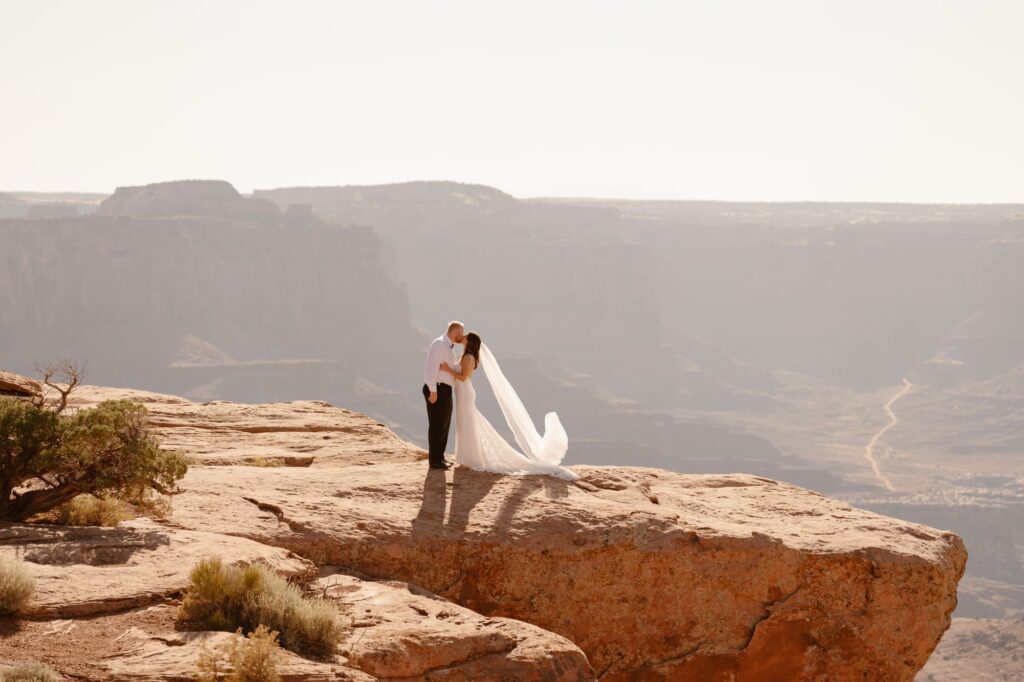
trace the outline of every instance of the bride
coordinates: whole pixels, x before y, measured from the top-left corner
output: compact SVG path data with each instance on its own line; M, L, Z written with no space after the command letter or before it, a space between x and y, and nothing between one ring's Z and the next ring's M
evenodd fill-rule
M538 433L530 417L515 391L503 374L495 358L478 334L470 332L462 339L465 349L457 370L442 362L440 369L450 374L455 381L456 444L455 451L456 463L476 470L508 474L546 474L569 480L576 480L579 475L559 465L568 447L567 435L556 413L551 411L545 415L545 432L543 436ZM476 407L476 394L472 381L473 373L482 367L517 443L522 451L516 450L500 435Z

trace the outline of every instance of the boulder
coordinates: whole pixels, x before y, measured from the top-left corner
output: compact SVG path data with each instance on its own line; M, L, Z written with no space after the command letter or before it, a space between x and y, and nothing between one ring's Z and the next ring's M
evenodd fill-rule
M408 583L367 581L329 569L324 571L316 583L319 592L344 604L353 619L349 637L342 647L350 665L379 679L415 679L457 681L492 679L530 681L556 680L574 682L595 679L586 657L578 647L565 638L524 622L510 619L485 617Z

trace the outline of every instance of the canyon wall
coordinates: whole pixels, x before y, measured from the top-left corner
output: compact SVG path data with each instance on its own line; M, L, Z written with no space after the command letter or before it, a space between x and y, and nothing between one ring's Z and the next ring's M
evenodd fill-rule
M120 189L103 203L96 215L45 219L0 219L0 326L3 330L2 355L6 366L30 374L33 364L66 357L84 361L89 380L114 385L133 385L183 393L197 398L276 399L318 397L379 412L384 399L394 419L419 417L414 391L420 370L420 338L410 324L406 292L384 269L378 237L368 228L335 226L298 211L284 212L269 202L241 197L227 182L196 181Z

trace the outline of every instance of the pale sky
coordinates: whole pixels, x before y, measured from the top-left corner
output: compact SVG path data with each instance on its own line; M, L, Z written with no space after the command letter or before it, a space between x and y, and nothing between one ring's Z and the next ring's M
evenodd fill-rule
M521 0L314 2L0 0L0 190L74 190L108 192L121 185L187 178L226 178L242 191L293 185L371 184L411 180L452 180L490 184L518 196L595 196L680 199L1024 202L1024 0L688 1Z

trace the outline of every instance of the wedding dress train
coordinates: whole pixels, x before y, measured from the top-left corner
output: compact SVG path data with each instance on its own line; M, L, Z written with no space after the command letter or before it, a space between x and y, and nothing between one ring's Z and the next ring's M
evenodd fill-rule
M543 435L537 432L533 422L515 391L502 372L495 358L486 345L482 345L480 352L480 367L486 375L508 425L520 449L516 449L502 437L476 407L476 393L472 381L455 381L456 444L455 457L457 463L476 470L518 475L541 474L550 475L569 480L577 479L578 475L560 465L568 447L567 435L556 413L551 411L545 415L545 430Z

